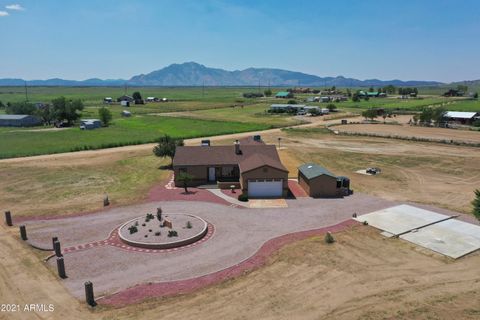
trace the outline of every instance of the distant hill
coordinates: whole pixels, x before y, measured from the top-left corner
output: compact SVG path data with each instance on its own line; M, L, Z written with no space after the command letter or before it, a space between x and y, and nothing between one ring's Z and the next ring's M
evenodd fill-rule
M253 86L292 86L319 87L326 86L353 87L382 86L388 85L401 86L436 86L444 83L433 81L412 81L390 80L385 81L376 79L360 80L341 76L333 77L323 77L287 70L268 68L250 68L243 70L229 71L222 69L212 68L193 62L178 64L172 64L164 68L145 74L137 75L128 80L116 79L109 79L105 80L94 78L81 81L60 79L36 80L27 81L28 86L119 86L127 83L131 86ZM25 81L21 79L7 79L0 79L0 86L23 86Z

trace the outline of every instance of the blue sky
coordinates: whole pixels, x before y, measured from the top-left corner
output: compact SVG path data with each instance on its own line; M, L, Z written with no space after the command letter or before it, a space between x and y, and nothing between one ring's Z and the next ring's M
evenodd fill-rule
M88 0L76 1L32 0L0 1L0 78L13 77L28 79L42 79L58 77L67 79L106 78L129 78L134 75L149 72L171 64L193 61L209 66L233 70L251 67L272 67L297 71L323 76L343 76L364 79L378 78L384 79L456 81L480 78L480 1L413 0L391 1L287 1L279 0L275 1L141 0Z

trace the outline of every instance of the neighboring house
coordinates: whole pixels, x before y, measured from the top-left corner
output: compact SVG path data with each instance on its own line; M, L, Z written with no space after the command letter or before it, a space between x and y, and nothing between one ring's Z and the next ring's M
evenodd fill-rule
M0 126L5 127L25 127L41 125L42 124L42 120L38 117L30 115L0 115Z
M310 197L325 197L323 198L342 197L351 194L350 187L350 180L346 177L336 176L324 168L316 164L308 163L298 167L298 183L306 192Z
M85 130L91 130L102 127L101 126L101 121L98 119L82 119L80 122L80 129Z
M239 140L232 145L213 146L205 144L201 146L185 146L177 147L173 163L173 168L175 175L175 183L176 187L183 187L182 182L177 180L179 172L185 172L194 177L188 186L197 186L207 184L216 184L221 188L229 188L232 184L241 188L242 192L252 198L265 198L286 197L288 193L288 171L281 162L275 146L264 144L259 135Z
M447 111L443 116L448 122L452 122L460 124L469 125L473 124L473 122L480 118L480 113L478 112L465 112L451 111Z
M159 100L159 98L155 97L147 97L146 100L146 102L158 102Z
M287 91L282 91L278 92L275 96L275 98L292 98L294 97L292 93Z
M110 97L105 97L103 101L105 105L106 104L111 104L113 101L114 100Z
M323 114L322 109L316 106L309 106L301 104L272 104L270 107L271 112L278 113L284 112L299 113L309 113L313 110L317 110L319 114Z
M123 110L121 113L122 117L131 117L131 112L126 110Z
M443 94L443 96L448 97L456 97L463 96L464 94L464 92L459 90L453 89L449 89L448 91Z
M384 97L388 96L384 93L380 93L376 91L372 92L370 92L360 91L359 94L360 97Z

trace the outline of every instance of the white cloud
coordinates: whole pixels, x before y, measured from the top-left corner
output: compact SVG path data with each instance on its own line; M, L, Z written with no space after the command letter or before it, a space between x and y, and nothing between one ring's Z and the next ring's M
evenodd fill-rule
M5 8L9 10L19 11L23 11L26 9L19 4L9 4L11 5L6 5Z
M7 16L9 15L9 13L5 11L0 11L0 17Z

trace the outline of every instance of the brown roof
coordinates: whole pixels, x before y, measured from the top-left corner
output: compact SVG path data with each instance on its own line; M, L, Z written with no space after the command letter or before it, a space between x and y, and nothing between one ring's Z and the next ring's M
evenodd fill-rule
M241 171L248 171L261 166L266 165L282 170L287 171L281 162L276 149L275 145L256 144L240 145L241 154L236 154L234 145L224 146L185 146L177 147L173 162L173 166L189 166L202 165L206 166L221 165L239 165Z

